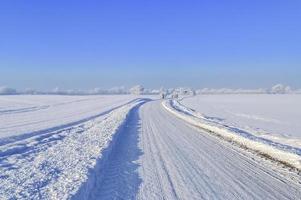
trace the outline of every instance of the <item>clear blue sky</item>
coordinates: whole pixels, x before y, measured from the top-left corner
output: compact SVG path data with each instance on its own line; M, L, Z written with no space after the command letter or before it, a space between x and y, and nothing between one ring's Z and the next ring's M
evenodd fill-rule
M288 84L294 87L301 87L301 0L195 0L153 0L149 1L139 0L78 1L48 0L1 0L0 5L0 84L20 89L25 88L50 89L58 86L62 88L79 88L108 87L121 85L130 86L138 83L150 87L160 87L191 86L196 88L207 87L220 87L247 88L268 87L276 83Z

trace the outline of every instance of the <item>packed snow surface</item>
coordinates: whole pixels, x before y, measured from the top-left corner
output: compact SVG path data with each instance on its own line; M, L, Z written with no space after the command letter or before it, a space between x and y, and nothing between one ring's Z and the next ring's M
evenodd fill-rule
M268 95L264 94L254 95L245 95L237 94L235 95L200 95L193 97L183 99L182 104L197 111L207 118L219 123L239 128L260 136L274 141L292 145L297 147L301 147L301 95L288 94L276 95Z
M301 195L300 184L300 176L293 174L289 175L282 173L278 168L248 152L245 152L229 143L198 129L192 127L163 108L158 100L143 104L139 109L134 109L127 121L127 125L123 130L106 166L102 171L104 175L90 192L89 199L143 199L147 200L168 199L276 199L300 199Z

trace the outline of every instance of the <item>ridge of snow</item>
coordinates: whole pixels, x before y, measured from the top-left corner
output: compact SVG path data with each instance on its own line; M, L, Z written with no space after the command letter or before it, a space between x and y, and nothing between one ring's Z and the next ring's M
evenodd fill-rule
M114 141L115 134L125 121L128 114L131 109L141 102L141 100L137 100L114 110L107 114L78 125L62 129L45 136L30 138L25 141L18 143L1 146L0 152L9 153L8 157L6 154L0 155L1 162L0 173L0 199L68 199L74 196L80 198L85 197L85 193L93 183L89 179L90 174L96 166L99 160L104 159Z
M212 120L208 119L201 114L191 109L184 106L175 100L167 100L162 102L162 106L168 111L190 124L214 133L226 139L230 140L250 149L265 155L273 159L289 165L301 171L301 149L299 148L275 142L262 138L256 136L244 131L237 128L223 125L217 123Z

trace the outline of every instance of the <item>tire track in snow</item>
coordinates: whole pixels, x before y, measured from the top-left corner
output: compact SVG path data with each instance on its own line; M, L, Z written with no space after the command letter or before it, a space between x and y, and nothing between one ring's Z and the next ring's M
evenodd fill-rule
M129 122L128 127L120 136L120 141L122 141L116 149L111 161L106 167L108 173L104 172L104 181L98 185L93 192L91 199L205 199L300 199L301 195L300 189L301 185L282 174L281 170L277 170L274 166L269 167L270 163L255 157L252 153L244 152L228 143L197 129L190 126L166 111L160 106L160 102L149 102L145 104L136 111L136 117L131 118ZM130 159L132 154L138 151L143 151L134 159ZM125 163L129 165L136 165L137 169L127 173L130 168ZM137 175L141 181L134 181L129 178L134 175L137 179ZM131 138L135 136L138 140L138 144ZM139 128L132 124L142 124ZM296 175L299 180L300 182L300 176Z
M132 110L127 118L127 122L124 126L120 131L117 136L116 142L108 158L108 160L100 172L104 176L96 177L96 183L94 187L90 192L89 199L133 199L138 190L140 185L142 181L138 174L137 170L139 166L137 162L138 158L141 156L142 152L138 145L138 135L140 128L140 122L138 114L138 106Z

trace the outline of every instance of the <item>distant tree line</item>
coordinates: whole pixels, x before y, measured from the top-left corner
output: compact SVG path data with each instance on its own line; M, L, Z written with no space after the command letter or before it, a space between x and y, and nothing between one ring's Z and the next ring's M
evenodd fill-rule
M281 84L277 84L270 88L266 89L261 88L257 89L231 89L227 88L213 89L209 88L197 89L195 90L191 88L187 87L170 88L166 89L162 88L158 89L147 89L140 85L136 85L130 88L129 89L123 86L115 87L108 89L96 88L89 90L64 90L57 87L50 91L41 91L29 88L24 90L18 91L16 89L4 86L0 87L0 95L14 95L18 94L37 95L44 95L48 94L53 95L106 95L131 94L135 95L148 94L173 94L184 95L207 94L301 94L301 89L293 89L289 86Z

